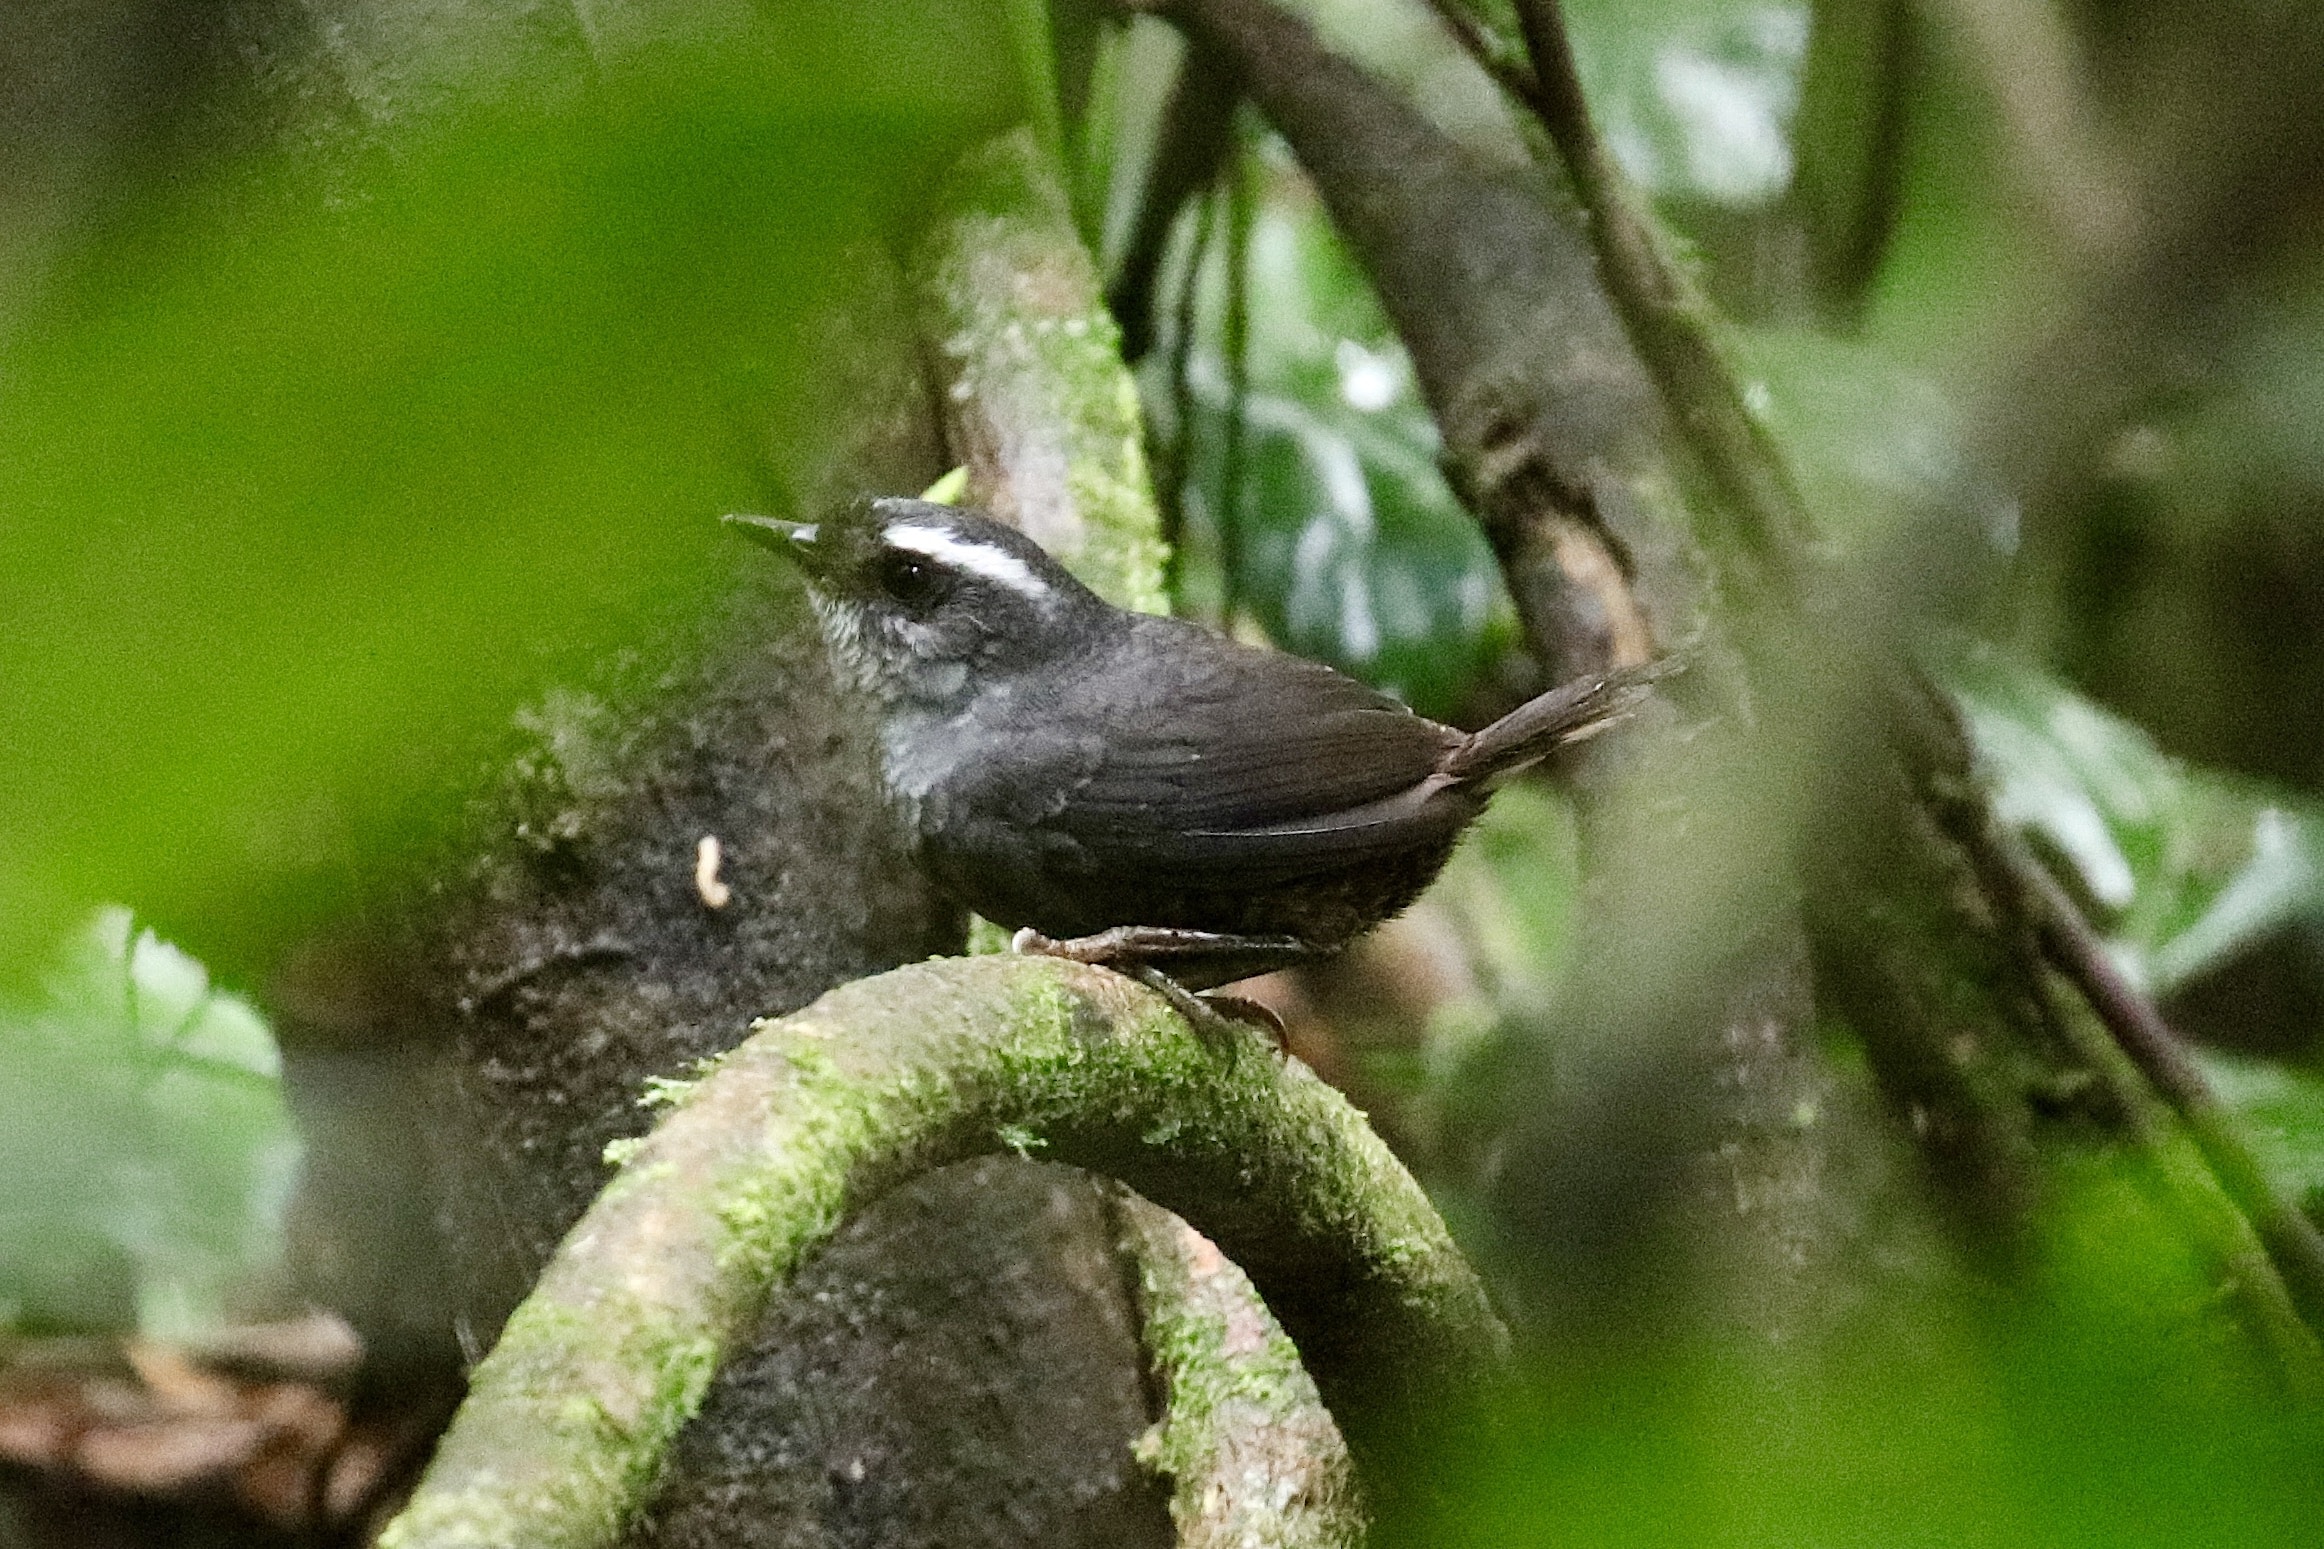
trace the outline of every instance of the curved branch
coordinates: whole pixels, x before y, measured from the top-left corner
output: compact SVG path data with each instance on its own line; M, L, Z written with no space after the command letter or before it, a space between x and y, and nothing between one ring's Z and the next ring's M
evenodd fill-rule
M721 1356L749 1326L767 1295L855 1209L929 1168L1016 1148L1119 1178L1197 1226L1245 1270L1296 1343L1375 1496L1498 1366L1506 1336L1426 1197L1349 1105L1315 1076L1252 1039L1224 1049L1203 1041L1152 994L1109 972L1049 960L991 957L924 963L845 986L755 1033L691 1087L570 1235L486 1362L413 1500L380 1541L391 1549L521 1543L536 1549L611 1543L653 1484L665 1448L696 1408Z
M1139 1456L1172 1479L1171 1511L1180 1549L1237 1549L1254 1544L1276 1549L1344 1549L1364 1541L1366 1518L1346 1449L1290 1341L1264 1310L1248 1281L1219 1250L1184 1222L1125 1190L1120 1197L1117 1237L1137 1271L1143 1334L1163 1402L1161 1416L1139 1444Z

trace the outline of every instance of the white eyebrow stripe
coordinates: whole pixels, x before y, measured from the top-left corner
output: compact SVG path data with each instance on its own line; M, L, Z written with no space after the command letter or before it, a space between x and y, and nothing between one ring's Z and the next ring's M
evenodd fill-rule
M1016 590L1034 600L1047 600L1053 589L1018 556L988 544L962 538L940 529L901 524L886 528L881 536L890 546L919 553Z

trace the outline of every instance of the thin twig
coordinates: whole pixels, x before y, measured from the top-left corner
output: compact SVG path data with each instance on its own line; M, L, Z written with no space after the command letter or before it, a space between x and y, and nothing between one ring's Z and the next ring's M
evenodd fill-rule
M1528 63L1514 52L1505 40L1459 0L1428 0L1430 6L1462 49L1507 95L1537 111L1538 81Z
M1233 140L1231 130L1239 94L1233 66L1199 44L1190 44L1167 102L1138 207L1106 298L1121 330L1123 359L1134 364L1156 343L1157 289L1183 207L1213 186Z
M1164 468L1163 487L1157 492L1162 539L1167 549L1167 587L1174 599L1183 589L1186 503L1194 444L1191 424L1194 407L1191 374L1192 353L1199 325L1200 274L1213 236L1218 205L1214 188L1201 195L1179 279L1168 367L1172 412L1169 452Z
M1523 99L1539 118L1564 162L1575 193L1593 225L1602 278L1648 370L1725 506L1733 533L1758 573L1738 577L1750 593L1790 601L1811 535L1806 509L1787 464L1745 404L1735 376L1713 345L1714 318L1709 303L1666 250L1653 217L1643 209L1591 120L1559 0L1517 0L1516 10L1533 60L1533 91Z
M2226 1189L2250 1219L2312 1323L2324 1324L2324 1232L2268 1178L2238 1121L2151 1000L2131 985L2064 888L2015 834L2000 829L1992 835L1999 858L2023 893L2047 954L2060 971L2076 985L2118 1045L2177 1114Z
M1227 379L1227 412L1222 449L1216 536L1221 579L1219 626L1231 631L1239 603L1245 515L1250 384L1250 331L1251 245L1257 205L1254 158L1246 136L1236 130L1225 175L1226 208L1225 291L1221 344Z

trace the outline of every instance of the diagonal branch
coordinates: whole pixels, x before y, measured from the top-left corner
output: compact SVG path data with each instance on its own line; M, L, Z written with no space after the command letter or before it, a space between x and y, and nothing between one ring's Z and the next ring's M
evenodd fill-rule
M1951 801L1937 801L1948 831L1973 858L1984 885L2012 918L2024 921L2053 965L2077 990L2123 1055L2180 1120L2228 1196L2248 1218L2309 1325L2324 1325L2324 1235L2294 1200L2269 1179L2241 1125L2152 1000L2128 980L2072 897L2019 836L1997 818L1980 791L1970 789ZM1950 721L1949 706L1939 702L1932 707Z
M1808 518L1781 452L1750 417L1734 380L1713 348L1709 308L1664 249L1653 217L1640 206L1587 112L1560 0L1517 0L1517 9L1535 64L1535 91L1526 98L1557 145L1593 225L1603 276L1678 425L1714 476L1743 529L1770 562L1769 576L1795 586L1806 577ZM2311 1328L2324 1327L2324 1235L2267 1180L2234 1119L2151 1002L2127 982L2107 957L2096 932L2059 885L1995 818L1982 791L1967 786L1957 797L1971 812L1944 825L1977 864L1979 878L1999 914L2031 923L2049 959L2074 983L2115 1041L2187 1127L2223 1186L2259 1232L2278 1275L2298 1292ZM1924 774L1946 761L1926 721L1907 712L1889 726ZM1899 665L1919 697L1937 693Z
M1430 7L1462 50L1513 100L1532 108L1540 117L1540 83L1529 62L1460 0L1427 0Z
M1605 286L1682 432L1704 467L1761 574L1743 578L1776 600L1796 590L1811 531L1803 501L1784 458L1745 404L1738 383L1714 344L1715 317L1708 301L1669 254L1656 222L1642 204L1596 129L1585 99L1560 0L1517 0L1516 10L1534 63L1532 92L1523 99L1540 119L1564 162L1576 194L1589 217Z

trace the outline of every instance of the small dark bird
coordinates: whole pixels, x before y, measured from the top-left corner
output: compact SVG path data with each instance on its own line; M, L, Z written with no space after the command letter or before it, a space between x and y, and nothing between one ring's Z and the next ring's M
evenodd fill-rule
M1321 664L1234 641L1187 621L1123 611L1097 596L1024 535L976 512L912 500L880 499L813 526L753 515L726 519L801 566L830 651L844 678L876 705L885 782L937 883L970 909L1019 932L1018 946L1170 977L1179 994L1328 954L1408 905L1433 877L1499 782L1631 712L1646 694L1657 666L1578 680L1539 696L1475 734L1444 726Z

